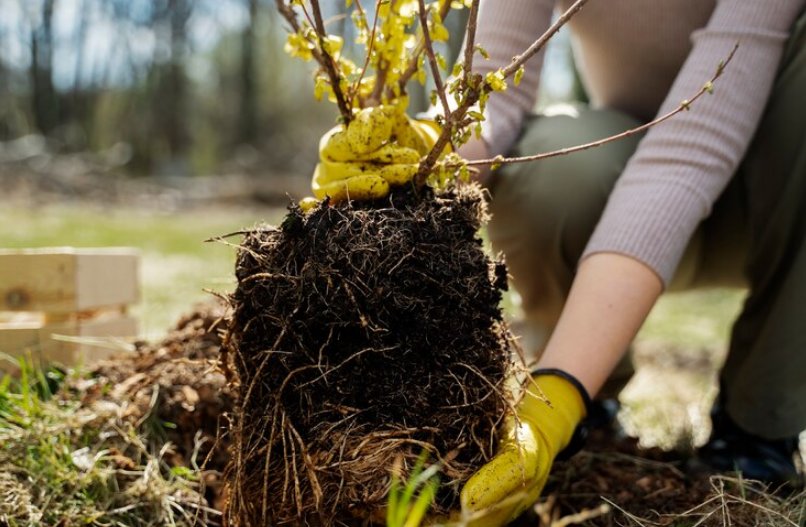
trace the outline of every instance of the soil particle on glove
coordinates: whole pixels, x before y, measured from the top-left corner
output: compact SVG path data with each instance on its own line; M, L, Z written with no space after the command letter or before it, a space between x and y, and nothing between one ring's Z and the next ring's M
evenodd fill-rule
M443 514L458 506L458 492L465 480L494 453L496 429L511 404L503 384L511 370L511 340L499 307L507 276L502 262L493 262L485 252L477 232L487 217L482 192L475 186L422 196L404 190L376 203L322 204L305 215L293 205L280 228L260 227L245 233L236 264L238 287L231 297L233 311L226 348L237 396L233 431L233 461L228 474L230 501L224 516L228 525L351 525L383 517L393 466L399 466L404 480L420 454L427 450L431 462L441 461L441 487L433 512Z

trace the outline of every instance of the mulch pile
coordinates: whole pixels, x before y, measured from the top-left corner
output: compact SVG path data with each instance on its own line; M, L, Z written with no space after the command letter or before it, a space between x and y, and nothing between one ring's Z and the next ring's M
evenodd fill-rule
M173 466L203 469L205 495L209 504L222 509L223 501L221 474L229 458L226 414L233 406L233 395L219 366L222 335L217 327L225 313L225 307L221 301L197 305L193 311L182 317L161 342L136 342L136 353L121 356L99 364L85 377L64 388L67 398L79 393L83 406L89 406L98 401L109 401L120 405L128 422L137 423L139 429L149 423L149 440L172 444L165 458Z
M707 527L730 525L750 526L761 525L796 525L804 520L806 492L789 489L771 489L758 482L748 481L731 474L718 475L692 468L687 455L654 448L641 448L637 439L623 436L612 430L593 431L585 449L569 460L556 463L544 492L544 499L534 512L518 520L517 527L579 524L593 527L697 525Z
M423 450L442 463L442 484L433 512L443 513L456 507L461 484L494 453L496 429L510 402L503 386L511 367L510 338L499 307L507 276L503 263L490 261L477 234L486 214L484 199L478 187L468 186L436 195L403 190L380 202L330 205L326 202L307 214L293 206L280 227L259 227L244 234L236 266L238 285L231 297L232 309L227 350L238 398L233 417L233 462L229 470L230 502L224 516L229 525L349 525L383 516L393 467L398 466L404 479Z
M704 526L742 525L796 525L803 520L805 491L773 494L761 485L733 478L686 471L684 456L654 448L640 448L637 440L600 430L593 433L585 449L569 460L556 463L537 514L527 514L516 524L521 527L583 524L597 527L698 524ZM206 461L203 472L206 502L218 510L224 510L226 499L221 474L234 451L223 416L237 409L236 395L217 366L222 342L221 319L226 309L219 302L199 306L182 318L163 340L155 343L137 342L137 353L120 357L95 368L92 375L63 388L65 398L79 394L86 405L109 400L124 408L130 422L153 421L151 440L174 444L166 459L173 466L191 468ZM0 493L13 494L0 477ZM357 384L362 387L370 383L361 381ZM580 520L571 524L569 517Z

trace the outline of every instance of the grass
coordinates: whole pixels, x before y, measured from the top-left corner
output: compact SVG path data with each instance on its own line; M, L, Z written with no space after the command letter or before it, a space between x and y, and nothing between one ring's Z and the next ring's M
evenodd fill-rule
M391 486L389 492L386 520L386 527L417 527L422 524L428 511L434 500L439 486L439 479L438 475L440 468L439 464L433 464L426 467L428 452L424 451L413 468L410 475L406 481L401 483L399 476L399 467L393 468Z
M102 525L181 525L188 522L179 503L195 492L194 472L171 470L145 440L151 420L135 425L119 421L112 408L81 408L77 402L52 400L44 374L29 371L28 377L15 384L6 378L0 384L0 494L6 498L0 505L0 525L43 525L68 511L75 524ZM262 220L276 223L283 213L283 209L249 210L219 208L162 214L137 210L57 206L37 209L3 208L0 218L7 227L0 232L0 248L63 246L89 247L124 246L139 248L142 255L142 301L133 312L140 318L142 336L152 339L160 338L182 313L188 311L194 302L208 298L205 288L226 292L233 284L234 249L219 243L204 243L204 239L242 229ZM628 429L647 438L648 445L679 446L680 441L701 442L707 430L701 423L709 399L701 395L713 387L712 373L700 367L718 365L728 341L731 322L741 307L742 291L716 290L667 295L659 302L638 337L639 357L645 364L625 395ZM430 501L430 485L414 476L415 488L401 483L392 525L417 525L424 502ZM724 503L746 505L744 493L715 492L720 498L679 519L679 525L696 524L702 512L716 517L726 511ZM802 523L805 502L781 504L754 500L750 507L772 509L770 520L781 510L797 509L788 517ZM505 299L506 310L517 310L517 294ZM135 464L122 469L118 451ZM692 365L670 376L670 360L672 365ZM139 483L121 489L120 481ZM174 497L170 500L155 500L157 495Z
M226 291L234 284L234 249L219 243L203 243L206 239L248 227L262 220L277 222L283 211L276 209L257 211L218 208L165 214L127 209L72 207L59 206L38 209L4 208L0 213L2 224L9 227L0 230L0 248L13 248L71 246L80 247L125 246L140 249L142 256L141 266L142 302L133 310L141 324L141 335L148 338L159 338L173 322L194 303L209 296L203 289Z
M52 390L63 380L60 374L33 369L24 359L18 362L22 373L16 381L7 376L0 381L0 514L0 525L11 527L50 525L124 526L129 527L196 526L210 513L200 496L197 474L192 471L176 471L162 460L166 447L151 448L140 423L127 419L123 408L111 402L86 405L77 398L65 399L53 396Z
M204 243L205 239L251 226L260 220L276 224L284 213L283 209L246 210L220 207L164 214L132 209L54 206L34 209L3 207L0 216L3 225L14 227L0 230L0 248L13 248L71 246L80 247L125 246L138 248L142 253L142 303L134 310L141 322L142 333L147 337L158 337L194 302L208 297L204 289L227 290L233 285L234 249L218 243ZM730 324L738 311L743 293L736 291L716 290L667 295L663 298L651 315L640 335L641 340L669 342L680 346L700 348L725 348ZM505 308L515 310L516 297L505 298Z
M639 341L667 342L678 347L701 349L706 348L726 348L729 340L730 330L734 319L738 316L745 292L738 289L704 289L692 291L671 293L663 296L652 312L639 335Z

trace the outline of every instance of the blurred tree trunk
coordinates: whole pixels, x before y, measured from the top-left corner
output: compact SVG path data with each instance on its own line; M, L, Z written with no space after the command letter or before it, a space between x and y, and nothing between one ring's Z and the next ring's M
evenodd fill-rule
M87 36L88 20L90 9L87 4L87 0L82 0L79 10L79 20L78 29L75 33L75 41L71 44L75 47L76 59L73 74L71 93L70 95L73 102L77 101L82 88L81 84L84 65L85 51Z
M62 112L64 121L82 130L81 143L70 146L81 148L86 148L89 142L88 138L92 136L92 128L93 122L92 113L94 98L87 93L86 87L82 85L85 65L86 45L91 8L88 0L81 0L78 12L78 21L77 28L73 35L73 40L69 43L75 51L76 57L72 74L72 85L68 94L64 96L65 107Z
M243 31L241 38L241 56L240 79L241 92L239 112L238 135L238 142L254 144L258 134L258 105L256 89L256 73L255 60L257 43L256 32L256 25L258 21L258 0L246 0L248 5L249 21Z
M169 64L167 89L169 114L166 129L171 152L174 156L184 154L188 146L187 122L189 118L187 101L188 93L184 67L186 61L187 41L187 24L192 13L192 0L169 0L171 54Z
M188 81L184 70L188 48L188 23L193 11L193 0L167 0L161 7L155 10L155 26L161 26L163 30L158 33L162 41L155 47L155 53L163 53L161 57L156 57L154 63L154 102L153 107L156 138L151 139L151 161L159 160L161 166L155 168L160 172L173 175L184 175L188 173L187 154L190 145L189 128L189 121L192 117L189 96Z
M4 55L7 29L0 25L0 141L4 141L11 138L13 129L10 117L10 107L16 103L10 89L10 72L6 66Z
M43 0L41 7L41 18L37 26L32 26L30 36L31 61L30 70L32 111L35 125L38 131L44 135L50 133L59 123L59 101L53 81L53 29L52 25L53 15L56 0Z

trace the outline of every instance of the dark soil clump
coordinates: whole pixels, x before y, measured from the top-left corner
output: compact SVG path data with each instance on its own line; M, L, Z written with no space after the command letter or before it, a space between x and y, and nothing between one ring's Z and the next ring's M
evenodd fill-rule
M238 398L234 414L233 461L229 472L230 500L224 517L229 525L352 525L377 519L385 507L392 466L399 465L404 479L422 450L442 463L442 484L434 511L442 514L457 506L460 486L494 452L496 428L510 405L503 384L510 370L510 336L498 307L507 277L503 263L490 261L477 234L487 212L480 189L467 186L434 196L400 192L379 203L323 205L306 214L293 207L279 228L261 227L246 233L237 258L238 287L231 298L233 310L227 347Z

